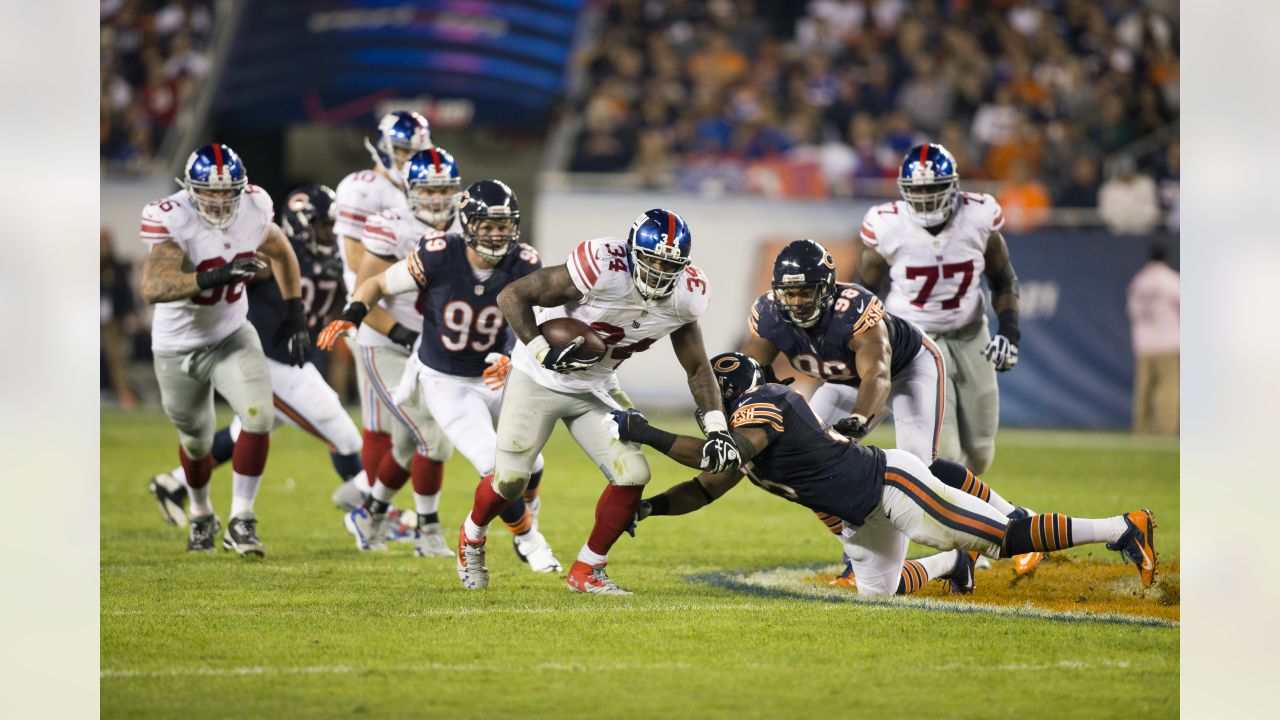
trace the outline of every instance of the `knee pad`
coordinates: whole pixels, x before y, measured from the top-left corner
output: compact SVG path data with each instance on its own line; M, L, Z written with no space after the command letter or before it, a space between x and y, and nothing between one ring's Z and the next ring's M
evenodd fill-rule
M180 432L180 445L189 458L196 460L203 458L211 452L213 441L213 434L211 433L206 437L197 437Z
M614 474L605 469L605 474L613 484L622 487L641 487L647 485L651 476L647 463L642 455L637 454L639 458L639 463L631 458L625 459L621 464L620 473Z
M269 403L265 405L255 404L249 405L242 414L238 414L242 429L248 432L258 434L269 434L274 427L275 417L275 406Z
M495 491L506 500L515 500L522 497L530 477L530 473L508 470L500 470L495 472L493 482Z

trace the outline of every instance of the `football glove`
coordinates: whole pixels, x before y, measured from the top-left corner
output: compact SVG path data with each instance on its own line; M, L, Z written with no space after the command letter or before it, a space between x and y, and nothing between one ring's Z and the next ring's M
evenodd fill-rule
M499 353L489 353L486 357L487 366L483 372L483 381L490 390L495 392L503 388L511 369L511 364L509 356Z
M638 410L632 408L625 410L611 410L612 421L617 425L619 439L625 442L636 442L637 435L644 435L644 430L648 427L647 418Z
M391 340L404 347L411 350L421 334L397 322L392 327L387 336Z
M299 298L285 299L285 314L275 333L274 342L277 346L286 342L290 364L302 368L307 362L307 347L310 343L310 339L307 326L303 301Z
M983 355L988 361L992 362L998 372L1004 372L1012 369L1018 362L1018 346L1004 335L998 334L992 338L983 351Z
M834 430L839 433L854 440L858 440L862 438L869 432L869 428L867 419L861 416L855 414L837 421L833 426Z
M765 382L774 384L789 385L795 382L795 378L791 377L780 380L777 376L772 363L761 365L763 377Z
M701 469L713 473L720 473L735 468L740 464L738 451L729 430L714 430L708 433L708 438L702 447Z
M332 350L339 337L355 330L361 323L368 312L368 308L363 302L353 301L345 307L339 318L332 321L322 330L317 339L316 345L322 349L328 351Z
M211 287L222 286L251 279L259 272L267 269L267 263L256 257L241 257L233 259L230 263L214 269L196 273L197 285L203 290Z
M547 369L560 373L569 373L587 369L594 365L593 361L576 360L570 356L585 343L585 337L579 336L569 343L558 349L551 349L545 338L539 335L530 342L527 347L534 357Z

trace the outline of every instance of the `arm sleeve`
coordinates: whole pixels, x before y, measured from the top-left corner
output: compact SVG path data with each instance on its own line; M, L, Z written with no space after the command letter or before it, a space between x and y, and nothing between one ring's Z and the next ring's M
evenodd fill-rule
M149 245L155 245L160 243L174 240L169 228L172 214L161 209L161 205L157 203L145 206L141 216L140 236L142 241Z
M849 337L855 337L877 325L883 317L885 313L885 309L881 299L867 292L866 295L869 299L865 308L861 314L853 324Z
M860 228L859 235L862 242L867 246L873 249L877 249L880 243L878 236L877 221L877 208L873 207L865 214Z
M417 260L417 255L413 254L409 259L399 261L391 265L384 273L385 282L388 294L396 295L418 290L422 286L418 283L417 278L412 272L410 268L411 263Z
M745 398L732 413L729 423L730 428L757 428L763 430L768 438L769 443L773 443L784 430L784 416L781 408L775 403L761 399Z

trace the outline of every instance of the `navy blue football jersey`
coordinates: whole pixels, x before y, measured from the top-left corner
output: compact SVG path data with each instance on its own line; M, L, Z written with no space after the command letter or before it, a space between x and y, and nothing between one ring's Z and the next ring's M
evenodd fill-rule
M340 306L345 295L343 280L343 262L336 252L325 259L311 254L302 243L291 241L300 269L302 298L306 310L307 326L313 344L330 317ZM248 285L248 318L258 334L267 358L286 364L290 362L286 343L276 344L274 338L284 314L284 301L274 277Z
M881 501L886 464L885 453L877 447L859 445L824 427L802 396L781 384L763 384L742 394L729 408L731 428L759 428L768 435L768 445L746 465L747 476L755 484L768 491L813 510L835 515L855 525L861 525L867 516Z
M856 369L855 354L848 346L851 338L870 329L883 319L887 327L891 350L890 371L892 376L907 367L919 351L921 344L921 333L908 322L886 312L882 301L864 287L850 283L837 283L835 301L815 326L807 329L795 326L784 319L777 307L772 291L760 296L753 306L748 321L749 330L754 334L773 343L798 371L818 379L858 387L861 381Z
M540 268L542 260L531 246L520 243L504 256L486 279L481 280L467 260L465 239L459 234L449 234L439 237L422 239L407 260L409 270L421 290L419 298L423 315L423 327L418 356L423 364L442 373L470 377L481 376L487 365L485 358L489 353L497 352L510 355L515 339L497 305L497 294L510 283Z

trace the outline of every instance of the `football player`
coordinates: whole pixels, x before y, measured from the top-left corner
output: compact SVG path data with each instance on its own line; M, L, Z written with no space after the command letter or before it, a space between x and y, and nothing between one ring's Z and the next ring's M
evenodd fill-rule
M1156 574L1153 514L1146 508L1103 519L1076 518L1052 512L1013 520L979 498L942 483L914 453L860 445L826 427L801 396L783 385L766 383L760 367L747 355L726 352L711 359L730 419L730 431L750 482L772 493L813 510L842 518L854 530L850 543L860 594L882 595L910 593L931 579L947 578L955 591L969 592L973 589L972 553L997 558L1031 552L1050 552L1088 543L1103 543L1137 566L1142 586L1151 586ZM709 504L737 484L743 475L737 470L719 474L705 472L641 503L637 517L686 514ZM637 410L613 412L620 440L649 445L686 466L702 469L702 441L651 427ZM946 552L916 561L905 561L908 539Z
M514 338L497 308L497 295L506 285L542 267L535 249L519 241L519 205L515 194L500 180L484 180L469 185L456 206L452 195L438 205L439 213L460 210L463 233L422 237L414 253L360 285L341 318L330 324L317 344L329 350L338 336L360 325L383 296L420 293L424 319L421 342L406 368L396 396L423 402L456 448L470 461L482 478L494 472L497 421ZM513 533L516 552L536 572L559 572L561 567L522 497L501 515ZM410 190L416 190L416 178L423 177L427 188L446 187L455 193L458 174L450 156L438 148L414 156L409 168ZM539 453L533 465L531 484L540 479L544 460ZM386 507L372 499L365 512L377 519ZM426 211L426 199L411 194L411 204Z
M949 485L979 497L1010 517L1025 517L1030 511L1012 505L960 464L937 459L937 442L945 397L940 383L945 374L943 359L935 344L910 323L886 311L880 300L860 285L836 282L834 258L819 243L803 238L785 246L774 262L772 290L757 299L748 318L749 334L741 351L767 368L781 352L798 371L824 381L809 401L820 419L855 441L862 438L893 412L898 449L911 453L931 467L932 473ZM843 527L837 518L822 516L823 523L839 538ZM1025 564L1033 567L1043 555L1030 558Z
M557 420L563 420L577 443L604 473L608 483L596 506L594 527L565 580L571 589L583 593L629 595L606 576L607 552L631 523L650 473L640 446L617 441L608 428L610 410L631 405L617 383L615 371L622 362L668 335L698 407L705 412L705 425L709 438L701 447L706 468L718 471L733 466L737 458L697 322L708 305L708 278L690 262L691 234L685 221L674 212L654 208L635 219L626 240L608 237L581 242L570 254L567 263L544 268L508 285L498 296L498 309L519 340L512 354L512 367L498 421L495 472L478 483L473 506L460 531L456 570L465 589L487 588L489 580L485 559L487 525L524 492L537 459ZM538 327L553 311L580 320L602 335L608 351L595 363L574 354L585 340L584 336L553 349Z
M309 362L300 367L291 364L287 348L274 344L273 340L287 309L276 282L267 270L248 284L248 319L257 333L266 355L276 410L275 428L285 421L327 443L333 465L343 483L334 494L335 503L350 510L359 505L362 470L360 460L361 436L335 392L329 387L315 366ZM308 331L315 336L337 309L336 299L342 291L342 263L336 252L334 230L334 191L323 185L308 185L292 190L278 220L299 262L301 289ZM150 490L159 503L163 517L171 524L184 525L187 491L185 471L180 466L151 479ZM235 442L244 426L238 415L229 426L215 432L211 453L215 468L231 459Z
M199 147L189 156L179 192L148 204L142 211L141 239L151 247L142 269L140 288L144 301L156 304L152 327L152 350L164 411L180 435L179 455L191 496L188 552L212 552L221 524L210 503L211 448L215 429L214 390L224 397L244 423L232 451L233 483L231 511L222 546L242 556L263 556L266 550L258 536L254 504L268 454L270 433L275 417L270 375L260 338L246 319L245 283L269 266L259 255L267 257L283 299L284 311L271 345L286 344L289 363L304 366L308 337L298 261L284 233L273 222L272 201L262 189L248 184L244 163L230 147L217 143Z
M344 264L344 280L348 299L357 286L357 274L365 253L363 241L366 221L383 210L407 208L404 184L405 168L412 155L432 145L428 121L416 112L396 111L383 116L378 124L376 140L364 142L373 159L373 168L350 173L338 185L336 191L337 206L335 232L339 238L338 248ZM363 431L362 444L362 464L370 485L376 479L381 460L390 452L392 441L393 415L372 385L359 345L355 339L348 338L347 343L354 356L361 402ZM394 340L402 345L406 353L414 341L413 323L397 329Z
M995 373L1011 370L1017 363L1020 337L1017 279L1001 229L1005 221L1000 206L991 195L958 191L958 170L951 154L941 144L923 144L910 149L902 163L898 180L902 200L875 206L864 217L859 236L864 244L859 271L864 286L879 291L888 277L887 310L926 331L945 360L946 402L938 456L961 463L979 475L991 467L998 421L998 388ZM986 277L999 325L994 338L988 330L986 300L977 278Z

